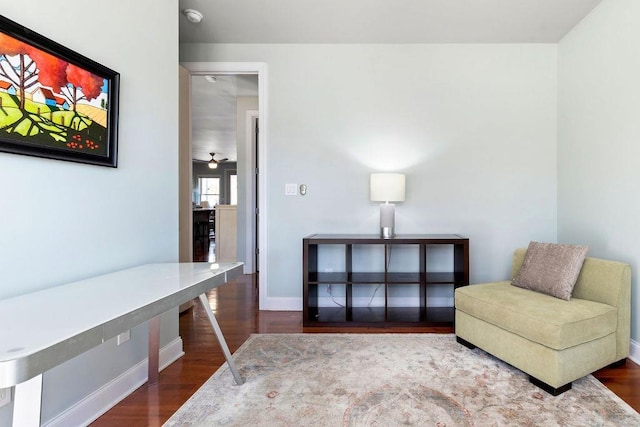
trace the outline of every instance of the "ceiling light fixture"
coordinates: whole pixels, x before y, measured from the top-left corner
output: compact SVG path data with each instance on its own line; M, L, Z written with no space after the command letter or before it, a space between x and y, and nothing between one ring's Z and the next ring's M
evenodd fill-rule
M208 82L212 83L216 83L217 81L217 77L213 75L206 75L205 78Z
M229 160L228 158L224 158L219 160L214 159L215 155L214 151L209 154L211 155L211 159L208 163L208 167L212 169L214 169L218 167L218 163L222 163L227 161Z
M203 18L203 14L197 10L193 9L186 9L181 13L183 13L189 22L196 24L201 22Z
M216 153L210 153L211 157L212 156L210 161L208 163L208 167L211 169L215 169L218 167L217 162L214 158L215 154Z

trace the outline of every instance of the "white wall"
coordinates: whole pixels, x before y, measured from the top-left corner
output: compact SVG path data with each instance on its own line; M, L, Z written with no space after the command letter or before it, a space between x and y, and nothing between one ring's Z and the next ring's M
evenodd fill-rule
M0 241L0 299L148 262L176 261L178 252L177 90L178 10L177 0L159 3L152 0L125 1L117 0L102 4L77 0L54 2L40 0L0 1L2 15L121 73L118 169L0 153L0 198L1 202ZM145 326L133 331L131 342L117 348L109 344L81 356L44 375L43 421L47 421L143 358L146 353ZM173 314L163 321L162 343L166 343L177 336L177 314ZM0 408L0 425L6 425L11 407ZM78 306L78 310L98 310L101 302L96 300L93 305ZM149 26L139 20L144 15ZM75 313L60 313L72 317Z
M378 229L378 205L369 201L368 182L369 172L389 170L407 173L407 199L396 207L396 231L400 233L460 233L471 237L471 280L475 282L508 277L512 249L528 245L529 240L556 241L557 46L551 45L180 45L180 61L265 62L268 68L268 132L267 139L268 233L267 262L268 307L300 308L302 287L302 238L308 234L325 232L376 233ZM284 183L307 184L307 196L284 196Z
M632 339L636 341L636 357L640 357L640 316L640 295L637 278L640 265L640 199L637 194L640 187L640 169L637 164L640 157L640 42L640 3L636 0L605 0L559 43L559 115L558 236L560 241L582 243L590 245L589 255L629 262L632 267Z

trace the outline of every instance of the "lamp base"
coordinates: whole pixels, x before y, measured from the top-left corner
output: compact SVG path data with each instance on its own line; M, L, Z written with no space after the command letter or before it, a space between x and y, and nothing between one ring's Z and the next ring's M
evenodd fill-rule
M386 239L392 238L396 236L395 235L394 227L381 227L380 232L380 237Z

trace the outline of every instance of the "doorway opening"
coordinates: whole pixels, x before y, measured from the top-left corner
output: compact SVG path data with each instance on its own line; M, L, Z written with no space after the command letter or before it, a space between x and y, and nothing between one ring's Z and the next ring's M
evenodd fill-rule
M237 187L238 221L238 242L241 249L238 252L238 260L243 261L245 265L244 274L253 274L259 272L258 283L260 307L265 307L267 292L266 250L267 244L266 221L266 134L265 129L266 121L266 64L260 63L198 63L182 63L192 77L197 76L237 76L256 75L258 82L258 108L247 109L244 118L238 117L238 121L245 123L243 131L244 146L237 146L238 158L236 175L225 180L224 186L228 190Z

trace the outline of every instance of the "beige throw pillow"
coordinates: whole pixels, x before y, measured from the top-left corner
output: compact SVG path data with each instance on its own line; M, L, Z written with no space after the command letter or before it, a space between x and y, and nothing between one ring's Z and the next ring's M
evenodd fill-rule
M588 246L545 243L531 241L529 245L520 271L512 281L512 285L550 295L565 300L569 300L588 250Z

